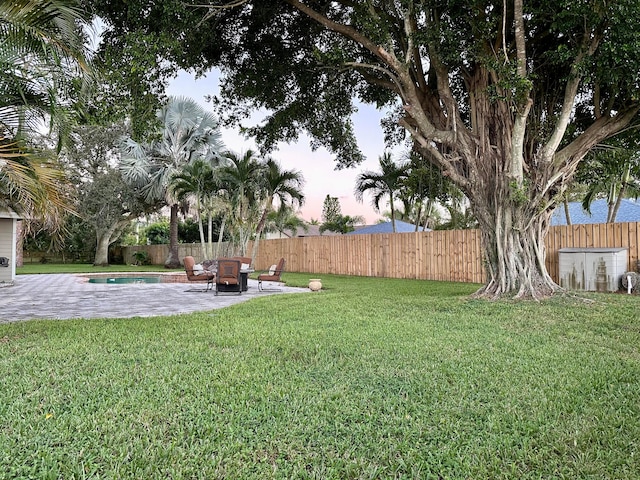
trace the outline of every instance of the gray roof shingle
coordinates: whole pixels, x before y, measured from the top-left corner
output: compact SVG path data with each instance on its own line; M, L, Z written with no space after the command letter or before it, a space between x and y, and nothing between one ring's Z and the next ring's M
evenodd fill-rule
M393 233L392 222L387 222L361 227L356 227L356 230L348 233L349 234L370 234L389 233ZM417 227L413 224L398 220L396 220L396 232L399 233L415 232ZM422 227L418 227L418 231L422 231Z
M600 199L591 203L590 209L591 214L582 209L581 202L569 202L569 213L572 224L583 224L606 223L608 212L608 207L606 199ZM640 222L640 204L636 201L629 199L623 199L615 221L618 223L625 222ZM567 220L565 214L564 206L561 203L555 210L551 218L551 226L567 225Z

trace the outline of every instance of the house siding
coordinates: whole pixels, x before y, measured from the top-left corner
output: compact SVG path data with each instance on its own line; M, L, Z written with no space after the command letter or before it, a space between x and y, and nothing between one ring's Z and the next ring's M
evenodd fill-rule
M11 218L0 218L0 257L9 257L9 267L0 267L0 283L12 282L15 277L15 262L16 252L15 237L16 221Z

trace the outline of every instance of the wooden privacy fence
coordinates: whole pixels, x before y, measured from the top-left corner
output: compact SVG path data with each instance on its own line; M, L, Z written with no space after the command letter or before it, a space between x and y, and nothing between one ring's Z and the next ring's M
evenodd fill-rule
M480 230L452 230L408 233L301 237L286 239L261 240L258 253L254 263L257 270L265 270L283 256L287 262L285 271L304 272L311 274L337 274L380 277L407 278L483 283L486 279L483 266ZM558 249L563 248L612 248L623 247L628 249L628 268L633 271L640 256L640 223L616 223L612 224L587 224L552 227L546 239L546 263L548 271L555 281L559 282ZM147 250L154 264L163 264L168 252L166 245L123 247L125 261L131 263L131 252L138 250ZM199 244L180 244L180 256L193 255L197 261L203 261ZM248 252L253 247L250 242Z
M126 264L133 264L135 261L133 257L133 253L139 251L143 251L147 253L150 265L163 265L167 258L169 250L168 245L164 244L158 245L148 245L122 246L122 252L123 262ZM178 245L178 254L180 261L186 256L193 256L198 263L203 261L202 248L200 243L182 243ZM220 246L220 256L226 256L230 255L230 251L231 245L227 242L222 242Z
M286 271L295 271L319 274L327 273L363 276L444 280L467 282L481 282L484 277L481 256L480 240L481 236L479 230L454 230L450 231L385 234L364 234L337 236L319 236L261 241L255 264L260 267L274 263L276 259L283 257L287 260Z
M261 241L255 265L262 270L283 256L287 261L286 270L319 274L326 273L365 276L421 279L483 283L486 278L482 259L481 234L479 230L453 230L409 233L307 237ZM559 282L558 249L565 248L624 247L628 249L628 268L633 271L640 256L640 223L616 223L612 224L587 224L552 227L546 239L546 266L553 280Z

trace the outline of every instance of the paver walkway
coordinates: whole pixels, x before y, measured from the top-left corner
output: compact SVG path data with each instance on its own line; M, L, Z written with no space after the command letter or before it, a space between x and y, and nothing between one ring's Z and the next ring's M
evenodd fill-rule
M249 290L241 295L227 293L216 296L213 292L192 291L203 287L199 284L177 283L135 284L106 284L88 283L87 278L80 275L66 274L49 274L45 275L17 275L13 286L0 287L0 323L34 319L109 318L124 318L139 316L169 315L217 309L258 297L273 294L310 292L305 288L284 287L280 291L258 292L257 281L249 279Z

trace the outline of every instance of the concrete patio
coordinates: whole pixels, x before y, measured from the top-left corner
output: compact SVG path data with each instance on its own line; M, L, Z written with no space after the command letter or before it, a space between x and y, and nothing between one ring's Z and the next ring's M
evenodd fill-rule
M169 315L218 309L259 297L275 294L309 292L307 288L282 287L280 291L259 292L257 286L257 281L249 279L249 289L241 295L226 293L217 296L211 291L205 292L193 290L202 289L204 285L191 283L123 284L107 284L89 283L87 277L79 274L48 274L46 275L18 275L12 286L0 286L0 323L4 323L34 319L111 318L145 317L160 315Z

